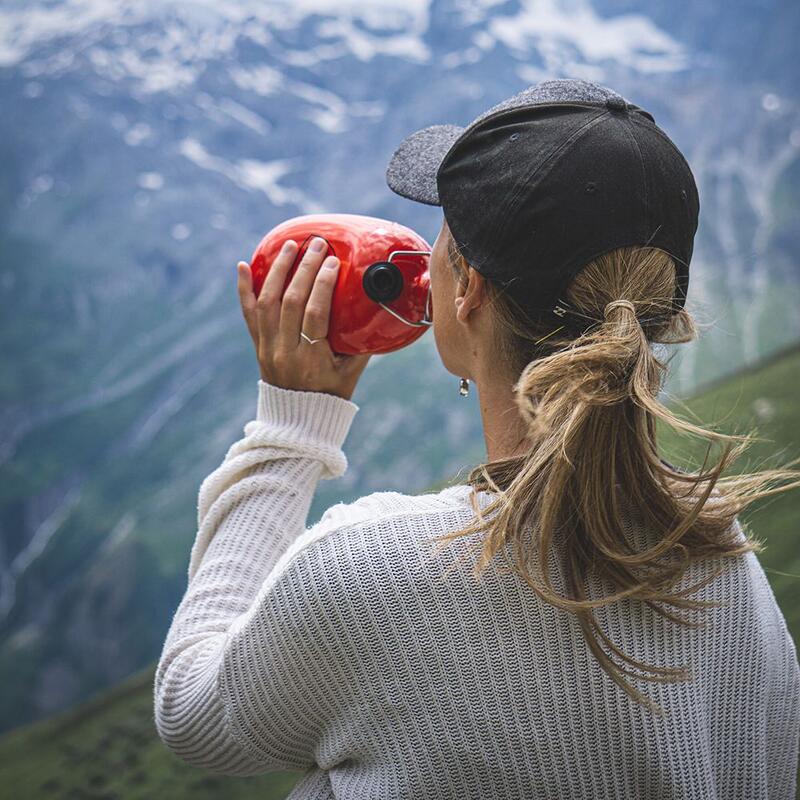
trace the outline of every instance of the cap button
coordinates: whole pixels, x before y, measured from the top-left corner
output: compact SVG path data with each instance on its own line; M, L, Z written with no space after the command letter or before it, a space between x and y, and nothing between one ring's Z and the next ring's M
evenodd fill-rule
M622 97L618 96L612 96L606 100L606 104L607 108L617 111L627 111L627 103Z

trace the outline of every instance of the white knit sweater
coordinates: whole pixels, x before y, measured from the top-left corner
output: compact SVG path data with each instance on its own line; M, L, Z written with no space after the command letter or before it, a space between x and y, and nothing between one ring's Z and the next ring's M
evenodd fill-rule
M459 538L435 552L430 537L465 524L472 516L466 485L418 496L383 491L328 509L315 526L304 527L318 480L340 476L348 466L342 447L358 405L333 395L283 389L258 381L258 413L199 489L197 537L190 555L187 591L175 613L157 668L154 689L154 722L164 744L184 761L225 775L246 776L283 768L306 771L289 798L451 798L455 800L600 798L794 799L800 730L800 673L795 646L758 559L752 553L731 561L729 571L692 597L731 601L727 608L677 613L711 621L708 628L695 630L669 622L642 603L625 601L595 610L598 622L622 651L649 664L690 666L695 681L659 684L630 679L668 713L660 719L632 701L596 663L573 616L541 601L514 573L489 568L479 582L471 576L475 537ZM694 565L681 584L688 587L717 564ZM641 546L650 540L632 516L626 532ZM556 591L566 591L557 562L551 571Z

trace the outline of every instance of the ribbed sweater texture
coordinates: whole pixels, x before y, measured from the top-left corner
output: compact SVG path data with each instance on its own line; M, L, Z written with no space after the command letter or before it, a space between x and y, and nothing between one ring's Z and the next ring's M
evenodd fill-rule
M696 630L671 622L640 601L623 600L595 609L596 621L621 651L647 664L690 667L694 679L671 684L627 679L666 711L661 718L630 698L596 662L573 615L546 603L512 571L489 567L479 579L471 574L477 551L476 534L435 546L433 537L462 527L474 518L467 484L415 496L387 490L329 507L315 525L305 527L318 480L340 477L348 467L342 446L359 406L328 393L285 389L259 380L256 416L199 488L197 533L189 558L187 588L172 620L157 667L154 684L154 721L162 743L185 762L227 776L250 776L284 768L303 772L288 798L298 799L579 800L642 798L649 800L789 800L795 798L800 732L800 669L795 645L758 558L752 552L729 560L726 572L689 597L727 602L710 610L669 609L706 625ZM625 533L641 548L656 541L631 512ZM720 564L714 561L693 564L677 588L690 587ZM550 572L556 592L568 594L561 565L555 558ZM592 584L599 598L614 588ZM492 497L483 491L476 499L484 508Z

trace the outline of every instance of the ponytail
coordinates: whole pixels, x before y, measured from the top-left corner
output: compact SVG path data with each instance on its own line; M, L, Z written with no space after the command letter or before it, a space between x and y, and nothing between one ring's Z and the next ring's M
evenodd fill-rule
M671 314L677 272L670 256L657 248L628 246L600 255L576 275L564 298L593 324L577 337L533 323L500 288L486 281L502 352L517 378L513 386L517 407L527 424L530 447L525 453L477 465L467 477L476 519L465 528L436 538L442 542L475 533L483 533L474 573L478 577L499 551L513 570L543 601L576 615L589 647L606 673L628 694L660 716L662 709L623 679L625 675L657 683L691 679L689 668L646 665L622 652L599 627L592 610L627 598L644 602L654 611L678 624L701 627L655 604L700 610L720 603L686 598L725 571L725 565L692 587L670 593L693 562L762 551L763 543L740 533L736 514L759 498L800 486L800 472L783 469L723 478L722 474L749 445L755 435L730 435L705 429L677 417L657 399L668 366L651 350L654 343L674 344L697 338L695 324L685 308ZM703 466L698 472L680 471L658 456L656 421L709 442ZM569 595L556 593L549 572L551 549L555 549ZM642 550L624 534L632 517L636 528L651 534ZM595 599L586 594L590 575L612 587L611 593ZM466 263L450 238L449 259L459 279L464 280ZM725 443L724 453L713 467L705 469L713 443ZM497 495L484 509L477 502L478 490ZM598 637L624 664L617 663L599 646ZM772 482L792 480L788 486L769 488ZM628 663L646 674L630 671Z

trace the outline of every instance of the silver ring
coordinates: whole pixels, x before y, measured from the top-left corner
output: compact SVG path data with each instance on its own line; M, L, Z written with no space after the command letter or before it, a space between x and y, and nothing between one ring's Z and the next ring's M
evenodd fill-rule
M319 341L322 341L326 339L326 337L321 337L316 339L312 339L308 337L305 333L301 331L301 337L311 344L315 343Z

